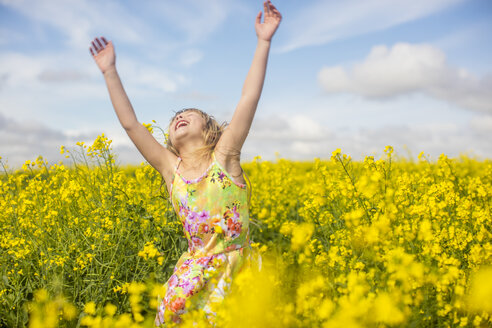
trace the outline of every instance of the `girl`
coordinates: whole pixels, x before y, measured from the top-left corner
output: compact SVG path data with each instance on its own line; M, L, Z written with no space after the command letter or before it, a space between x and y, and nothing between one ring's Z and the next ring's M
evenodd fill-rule
M212 324L215 313L210 308L212 303L221 301L229 289L233 278L244 267L251 265L251 249L249 235L249 201L244 173L240 165L240 151L249 131L262 90L271 40L283 17L269 0L264 2L265 21L261 23L262 10L256 16L255 26L258 42L251 67L246 78L239 103L227 128L218 124L213 117L195 108L184 109L175 114L169 125L167 146L163 147L138 120L123 88L115 66L115 54L113 44L103 37L94 39L90 52L104 76L113 106L121 124L144 158L159 172L166 183L173 208L183 224L184 232L188 242L188 249L180 258L175 266L173 274L165 284L166 292L164 298L158 297L159 303L155 320L156 327L168 321L182 322L181 315L192 308L202 308Z

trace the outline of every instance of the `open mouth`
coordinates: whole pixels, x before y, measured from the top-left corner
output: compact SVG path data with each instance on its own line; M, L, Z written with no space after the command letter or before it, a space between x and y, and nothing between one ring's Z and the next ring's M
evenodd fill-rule
M188 122L184 120L179 121L177 122L175 130L176 130L181 127L189 125L188 124Z

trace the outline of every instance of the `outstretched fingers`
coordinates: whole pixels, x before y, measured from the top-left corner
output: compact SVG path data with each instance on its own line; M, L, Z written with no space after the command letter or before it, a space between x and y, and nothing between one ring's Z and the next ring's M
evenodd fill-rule
M281 14L277 9L271 2L270 0L266 0L268 1L264 1L264 5L265 19L268 17L271 17L282 20L282 16ZM260 17L262 16L260 15L259 15Z
M269 1L267 0L268 1L264 1L264 8L265 16L267 16L270 12L269 5Z
M272 14L272 16L274 16L281 19L282 17L282 16L275 6L270 2L270 10Z
M104 47L100 41L99 38L96 38L96 42L97 42L101 49L101 50L105 48Z
M91 41L92 46L91 50L91 54L92 52L94 56L94 53L92 49L94 49L96 53L98 53L101 51L97 48L99 47L93 42L95 41Z
M94 54L94 50L95 50L97 54L106 48L104 47L107 46L109 44L107 40L103 37L101 35L101 38L104 43L104 46L98 38L93 39L97 42L97 46L96 43L93 41L91 41L92 47L89 48L90 52L91 52L92 56L96 56L95 52Z
M273 9L272 9L275 14L280 17L282 17L281 13L276 9L277 8L272 5Z

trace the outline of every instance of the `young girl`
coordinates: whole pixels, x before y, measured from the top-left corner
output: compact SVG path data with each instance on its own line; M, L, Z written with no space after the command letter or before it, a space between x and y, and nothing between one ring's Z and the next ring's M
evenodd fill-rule
M249 235L249 207L248 189L240 163L240 151L249 132L262 90L271 40L283 17L269 0L264 2L265 21L261 23L262 10L256 16L255 26L258 42L251 67L246 78L239 103L227 128L218 124L213 117L195 108L184 109L175 114L169 125L167 147L162 146L138 120L123 88L115 66L115 54L113 44L103 37L94 39L90 52L104 76L113 106L121 124L142 155L161 175L165 181L174 210L183 224L184 232L188 242L188 249L177 262L172 275L165 284L166 292L163 298L158 297L159 303L155 320L156 327L168 321L182 322L181 315L192 308L203 308L211 324L216 313L211 310L210 304L223 300L235 275L251 263L251 249Z

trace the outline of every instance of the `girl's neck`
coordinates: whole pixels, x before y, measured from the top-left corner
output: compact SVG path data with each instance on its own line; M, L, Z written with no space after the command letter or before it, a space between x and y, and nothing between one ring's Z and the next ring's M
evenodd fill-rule
M197 152L190 152L188 153L184 152L180 152L181 162L181 167L186 170L196 170L200 171L201 170L205 167L206 168L209 164L211 157L208 153L204 151L199 153Z

